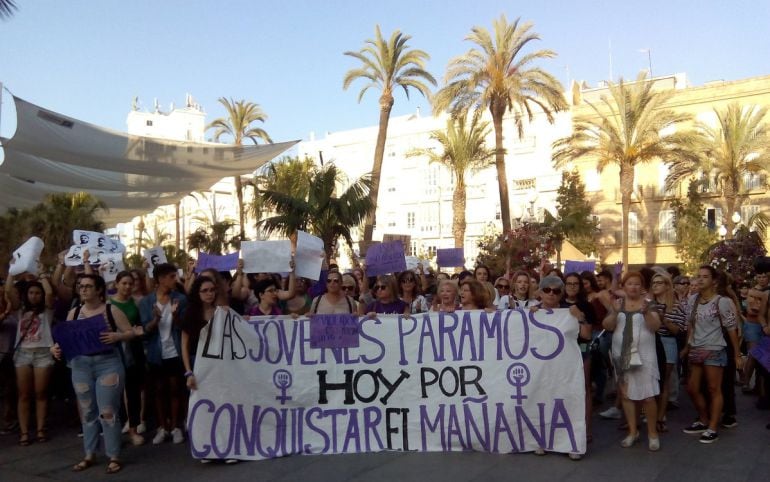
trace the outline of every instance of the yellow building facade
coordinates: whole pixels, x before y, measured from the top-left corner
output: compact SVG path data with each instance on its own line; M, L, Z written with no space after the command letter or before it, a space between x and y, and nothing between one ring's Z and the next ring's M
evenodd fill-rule
M676 236L671 201L686 195L688 186L684 183L669 191L663 186L669 170L660 160L636 167L634 188L629 218L629 266L677 264L681 262L676 252ZM666 106L676 111L691 114L694 120L708 123L716 120L714 109L722 110L735 101L744 106L770 106L770 75L734 81L717 81L694 87L688 86L684 74L653 78L655 90L672 89L673 93ZM614 263L621 260L621 204L618 166L610 166L600 173L596 171L595 162L588 160L577 160L573 164L586 184L587 195L594 207L594 215L598 217L600 231L598 255L602 263ZM755 212L766 212L770 206L765 175L747 174L742 181L746 189L742 193L738 214L744 224ZM718 231L726 222L726 218L735 214L726 212L720 191L713 181L704 190L701 199L704 205L704 219L712 230ZM593 88L573 82L570 94L572 119L592 115L593 111L588 102L597 103L603 95L609 95L607 86Z

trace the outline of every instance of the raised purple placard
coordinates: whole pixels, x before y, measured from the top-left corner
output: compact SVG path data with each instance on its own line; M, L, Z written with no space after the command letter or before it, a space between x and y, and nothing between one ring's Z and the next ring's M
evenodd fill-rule
M349 314L322 314L320 315L312 315L310 319L310 344L311 348L354 348L359 347L359 328L358 319L355 315Z
M90 355L110 350L113 346L102 343L99 339L101 333L110 330L103 314L88 318L61 322L53 326L53 335L54 341L58 343L61 348L65 358L69 360L81 355Z
M465 265L464 250L463 248L448 248L444 249L436 249L437 265L440 267L462 267Z
M213 255L205 253L200 253L196 265L195 271L200 272L206 269L212 268L218 271L228 271L236 269L238 261L240 255L238 251L227 255Z
M406 261L402 241L398 240L391 242L375 244L368 247L366 254L366 272L367 276L375 276L392 273L397 273L406 270Z
M596 261L583 261L565 260L564 271L565 274L574 273L580 273L584 271L589 271L593 273L596 267Z
M759 342L750 350L749 349L749 354L756 360L766 369L770 371L770 337L763 336Z

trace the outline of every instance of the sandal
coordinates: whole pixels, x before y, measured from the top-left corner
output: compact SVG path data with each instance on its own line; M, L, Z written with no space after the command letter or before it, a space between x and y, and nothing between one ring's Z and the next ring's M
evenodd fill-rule
M107 474L115 474L121 471L122 469L122 464L120 461L116 460L110 460L107 466L106 473Z
M47 433L45 429L42 429L37 431L36 437L36 441L39 443L44 443L48 441Z
M668 432L668 427L667 429L666 421L661 420L656 423L656 429L658 433L664 433Z
M19 440L18 442L19 446L29 446L31 442L31 440L28 432L22 432L24 433L20 433Z
M72 471L75 472L80 472L86 470L96 464L95 459L84 459L72 467Z

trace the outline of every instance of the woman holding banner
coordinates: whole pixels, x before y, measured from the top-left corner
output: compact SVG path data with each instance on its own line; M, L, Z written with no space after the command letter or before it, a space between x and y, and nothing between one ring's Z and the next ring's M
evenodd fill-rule
M93 320L103 323L99 337L100 342L108 347L104 351L88 354L64 353L68 357L72 373L72 382L80 406L85 455L83 460L71 468L77 472L87 469L95 464L95 453L99 444L99 429L97 422L101 424L106 454L109 458L106 474L115 474L123 468L119 458L121 446L121 426L118 415L124 384L124 367L119 350L119 343L133 339L134 333L128 320L123 312L106 303L106 286L103 278L97 275L83 275L78 287L82 304L68 313L68 320ZM50 350L57 359L63 355L62 348L57 344Z
M377 279L372 289L375 299L365 307L359 307L359 315L367 315L372 318L379 314L397 314L410 315L410 304L398 298L398 289L395 276L389 275L380 275Z
M342 290L342 275L337 271L331 271L327 273L326 282L326 293L318 296L313 300L308 314L355 314L358 309L358 305L354 298Z
M399 298L410 305L410 312L413 314L426 312L430 309L427 300L420 292L420 286L418 286L418 281L414 272L412 271L402 271L398 277L398 288Z
M461 308L463 310L478 310L487 308L490 304L490 300L489 293L481 282L472 277L468 277L459 283L459 293Z
M454 280L444 279L439 282L437 295L434 299L434 303L431 310L437 312L453 312L462 308L458 303L458 298L459 294L457 284Z
M12 310L19 310L15 350L13 358L16 374L18 398L17 408L20 430L19 445L28 446L31 441L29 434L30 411L32 403L31 396L34 392L35 401L37 442L47 442L45 422L47 412L48 396L47 391L54 363L50 351L53 341L51 329L53 318L54 297L53 289L47 276L43 274L38 281L28 281L22 285L21 298L11 278L5 283L5 291Z
M611 354L624 414L628 425L628 434L621 442L622 448L628 448L634 445L640 438L637 422L637 402L643 402L647 420L648 440L648 449L655 452L661 448L657 428L657 405L655 397L660 394L659 373L655 341L655 332L660 328L661 322L658 312L649 305L642 293L644 279L640 272L629 272L622 278L622 288L626 296L615 301L603 323L604 328L613 333Z

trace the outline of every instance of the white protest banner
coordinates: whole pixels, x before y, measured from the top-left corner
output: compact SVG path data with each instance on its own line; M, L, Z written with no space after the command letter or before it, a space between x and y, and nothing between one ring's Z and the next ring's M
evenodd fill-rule
M164 251L162 247L153 247L144 251L143 256L149 264L148 275L151 279L153 276L153 270L156 265L160 264L167 263L167 259Z
M407 256L405 257L406 265L406 269L409 270L416 270L421 263L421 261L418 257L414 256Z
M95 247L107 250L111 250L113 244L111 239L106 235L102 233L82 230L73 230L73 245Z
M39 237L32 236L27 240L13 252L9 268L9 275L14 276L26 272L34 275L38 275L38 268L39 258L44 246L43 242Z
M118 253L108 253L103 256L103 260L102 267L100 267L100 272L106 283L109 283L115 281L118 273L126 269L125 267L122 254Z
M383 450L422 451L482 451L507 454L533 451L539 447L555 452L584 454L586 445L583 367L577 340L579 322L565 310L460 311L453 313L425 313L415 316L383 315L376 319L346 315L325 315L296 319L287 316L242 318L230 309L218 309L211 323L200 333L195 370L198 389L191 392L188 417L191 451L194 458L231 458L255 460L291 455L375 452Z
M297 239L295 259L295 273L297 277L301 277L313 280L319 280L321 268L325 257L323 241L319 238L302 231L297 231Z
M283 273L291 271L290 263L291 261L291 240L274 240L272 241L243 241L240 246L243 263L243 271L246 273Z

